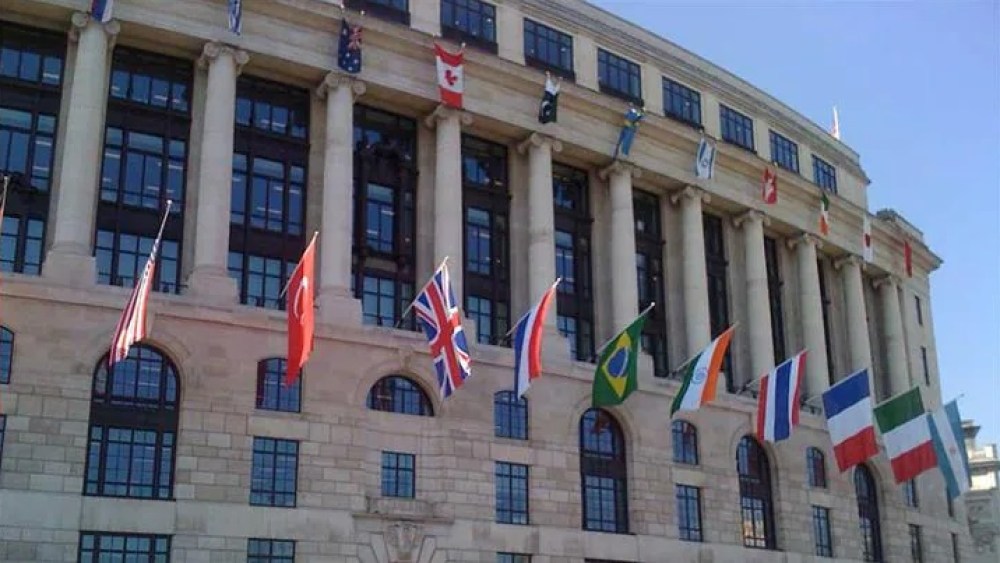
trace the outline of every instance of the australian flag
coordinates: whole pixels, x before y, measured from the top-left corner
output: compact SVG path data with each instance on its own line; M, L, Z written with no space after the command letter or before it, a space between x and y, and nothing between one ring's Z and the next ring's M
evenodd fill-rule
M471 374L471 359L468 345L462 326L462 317L451 286L447 264L442 264L414 301L413 307L427 337L430 348L430 354L436 370L441 398L448 398Z
M359 25L352 26L345 17L342 21L342 27L339 38L338 59L338 66L344 71L351 74L356 74L360 72L362 68L362 53L361 49L362 37L362 27Z
M540 106L538 118L539 122L544 124L557 121L558 97L561 83L553 80L550 73L547 72L544 91Z

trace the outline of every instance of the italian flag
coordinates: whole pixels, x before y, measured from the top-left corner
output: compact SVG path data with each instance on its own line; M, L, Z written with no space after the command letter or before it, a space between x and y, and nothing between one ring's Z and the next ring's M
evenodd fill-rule
M901 483L911 480L924 471L937 467L937 460L930 431L918 386L877 406L873 411L888 455L896 482Z
M734 328L731 326L714 340L701 352L681 368L684 373L683 383L671 406L671 415L682 410L692 411L713 400L716 395L718 379L726 351L730 342Z

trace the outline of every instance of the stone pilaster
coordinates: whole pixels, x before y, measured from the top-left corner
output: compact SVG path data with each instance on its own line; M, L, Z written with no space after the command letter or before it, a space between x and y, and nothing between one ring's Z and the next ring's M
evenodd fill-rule
M874 286L879 292L883 321L882 322L891 395L902 393L911 387L906 350L904 331L898 293L899 282L894 276L888 275L875 281Z
M518 152L522 154L527 153L529 161L528 216L529 240L529 298L533 304L550 286L556 278L555 257L553 185L552 172L552 153L562 151L562 142L538 133L533 133L518 145ZM546 325L553 328L556 324L556 313L551 309L546 319Z
M463 230L464 220L462 192L461 126L471 124L473 118L465 112L440 105L424 120L427 126L436 130L435 176L434 199L434 268L447 256L449 259L449 270L455 296L464 310L463 275Z
M103 24L84 13L73 13L70 38L77 43L68 109L61 126L65 128L62 167L56 202L53 244L46 257L43 272L46 277L70 284L92 285L96 279L96 268L90 245L94 230L101 156L109 66L109 54L120 28L119 22L113 20Z
M845 294L850 360L850 372L871 367L872 357L869 336L869 327L867 318L861 269L861 259L851 254L835 262L835 268L840 270Z
M748 325L747 329L752 373L752 378L758 377L769 371L774 365L774 354L768 280L767 275L763 228L769 221L759 210L749 210L734 219L733 223L738 228L742 228L746 263L746 293Z
M683 271L683 289L686 333L686 355L694 355L710 343L711 335L710 312L709 312L702 204L709 201L709 196L695 186L688 186L671 196L671 201L681 207Z
M788 242L796 252L799 287L799 304L804 346L807 350L806 363L806 390L805 397L812 397L826 390L829 385L828 362L819 275L817 260L817 252L820 242L812 234L804 234Z
M609 181L609 187L611 210L611 269L616 274L612 278L612 330L618 331L634 319L638 313L638 287L634 276L636 271L635 257L636 253L632 185L632 179L641 176L641 170L631 164L617 160L599 172L599 178Z

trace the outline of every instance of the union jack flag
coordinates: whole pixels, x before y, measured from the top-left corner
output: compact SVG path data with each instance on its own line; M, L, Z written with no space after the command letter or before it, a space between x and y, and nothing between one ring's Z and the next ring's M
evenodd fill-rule
M413 307L427 337L438 380L440 394L442 398L448 398L471 374L471 359L467 342L462 326L461 317L450 281L450 276L446 264L442 264L414 301Z

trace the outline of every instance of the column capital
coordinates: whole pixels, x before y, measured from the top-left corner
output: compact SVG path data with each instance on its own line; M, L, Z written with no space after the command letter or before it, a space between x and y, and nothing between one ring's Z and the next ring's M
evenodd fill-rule
M702 189L696 186L688 185L683 188L674 192L670 196L671 203L675 205L679 204L681 200L686 198L695 199L700 199L702 203L709 203L711 200L711 196Z
M433 130L439 121L441 121L453 118L457 118L460 125L468 126L472 123L473 119L471 114L459 109L449 107L443 104L439 104L432 113L427 116L424 120L425 125Z
M330 71L324 78L316 88L316 93L321 99L326 97L329 92L344 87L349 88L352 94L352 98L355 99L365 94L367 90L367 86L365 82L356 78L352 75L337 71Z
M872 285L875 289L879 289L883 286L890 285L888 286L898 287L900 284L899 279L895 275L888 274L872 279Z
M770 220L762 211L755 209L748 209L748 210L734 217L732 220L733 225L738 228L742 226L744 223L751 222L759 223L763 226L770 226Z
M610 176L620 174L629 175L633 178L640 178L642 174L641 168L631 163L616 159L612 163L598 171L598 175L601 180L607 180Z
M862 260L859 256L852 254L847 254L834 260L833 265L836 270L841 270L847 267L856 267L860 268L862 264Z
M517 145L517 150L519 154L526 154L531 147L538 147L544 144L548 144L553 152L561 152L563 147L562 142L550 136L536 132L532 132L529 136Z
M208 68L209 64L217 59L220 55L227 55L231 57L235 64L237 77L241 72L243 66L249 61L250 55L245 51L223 43L212 41L204 45L202 54L198 59L197 63L200 68Z
M793 249L800 245L806 244L818 249L822 248L822 241L816 236L810 233L803 232L798 236L788 239L787 246L789 249Z
M93 18L90 14L83 12L74 12L71 17L71 25L69 31L69 39L73 42L78 42L80 32L84 29L91 23L93 23L101 28L108 35L111 42L110 48L120 31L120 23L113 19L107 23L103 23Z

